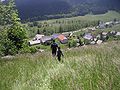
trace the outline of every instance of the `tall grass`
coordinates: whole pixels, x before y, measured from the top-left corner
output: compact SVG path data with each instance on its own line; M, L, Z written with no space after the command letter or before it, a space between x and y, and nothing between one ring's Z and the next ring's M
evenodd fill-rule
M76 48L74 48L70 50L64 50L65 57L63 59L63 64L62 62L58 62L57 59L51 57L51 56L50 52L38 53L37 53L33 55L29 54L23 55L18 55L14 57L16 58L10 59L1 59L0 62L0 90L119 90L120 88L120 41L116 42L112 42L106 43L102 45L91 46Z

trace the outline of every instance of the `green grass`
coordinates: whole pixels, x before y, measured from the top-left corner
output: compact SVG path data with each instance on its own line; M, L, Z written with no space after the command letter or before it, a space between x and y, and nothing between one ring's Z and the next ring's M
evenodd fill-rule
M57 59L51 57L50 51L42 53L37 53L32 55L30 54L19 55L15 56L13 59L1 59L0 62L0 90L119 90L120 88L120 41L115 41L117 42L111 42L105 43L101 45L91 46L87 46L78 48L74 48L70 50L64 50L65 57L63 59L64 62L58 62Z
M96 26L97 25L99 20L102 21L107 22L105 21L110 21L115 19L120 20L120 13L114 11L110 11L104 14L92 15L90 15L80 16L68 18L54 19L50 20L38 21L38 26L41 25L41 27L37 27L37 26L32 27L28 26L29 28L29 30L27 30L28 34L28 35L30 38L35 36L37 34L38 30L43 34L51 35L51 34L55 33L59 33L64 32L73 31L88 27L92 26ZM27 22L25 25L29 25ZM60 25L61 27L61 32L60 29Z
M55 20L61 21L65 20L66 21L70 21L74 20L79 21L77 20L86 21L94 21L99 20L107 22L106 21L114 20L116 17L116 19L120 19L120 13L119 13L115 11L108 11L107 13L103 14L93 15L89 15L89 14L84 16L80 16L68 18L54 19L50 20L40 21L42 23L47 22L49 24L54 23L57 21Z

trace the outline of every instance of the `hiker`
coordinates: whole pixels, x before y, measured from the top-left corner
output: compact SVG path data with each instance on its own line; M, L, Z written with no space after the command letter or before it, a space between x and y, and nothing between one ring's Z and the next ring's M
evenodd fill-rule
M56 41L54 39L52 45L51 43L52 55L53 57L56 56L57 48L58 48L58 44L54 42Z
M58 48L57 55L58 61L61 61L61 56L64 56L59 46Z

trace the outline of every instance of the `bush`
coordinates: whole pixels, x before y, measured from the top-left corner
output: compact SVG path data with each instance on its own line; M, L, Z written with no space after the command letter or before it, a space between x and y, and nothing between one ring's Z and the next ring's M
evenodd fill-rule
M90 40L85 39L84 42L85 46L86 45L90 44Z
M30 47L30 52L32 53L36 53L37 52L37 48L35 47Z
M7 55L14 55L18 52L17 51L15 46L11 41L7 40L6 41L1 44L0 43L0 47L1 55L5 56L4 55L6 56Z
M18 52L22 54L27 53L36 53L37 51L40 47L36 46L38 47L29 46L25 43L23 47L23 48Z
M17 51L16 47L12 41L7 37L6 29L2 31L1 30L0 36L1 40L0 38L0 54L3 55L13 55L17 53Z
M74 47L78 46L77 45L77 41L73 39L71 40L69 40L68 45L69 48Z
M120 40L120 36L116 36L117 40Z
M25 29L24 29L20 23L16 23L12 25L7 31L7 36L10 40L11 41L12 41L14 45L15 45L17 50L19 51L21 49L25 39L27 38Z
M120 40L120 36L109 36L108 41L119 40Z

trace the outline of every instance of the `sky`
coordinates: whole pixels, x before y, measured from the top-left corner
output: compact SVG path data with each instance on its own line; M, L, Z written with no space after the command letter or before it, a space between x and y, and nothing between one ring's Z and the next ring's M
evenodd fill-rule
M1 0L2 2L6 0Z

